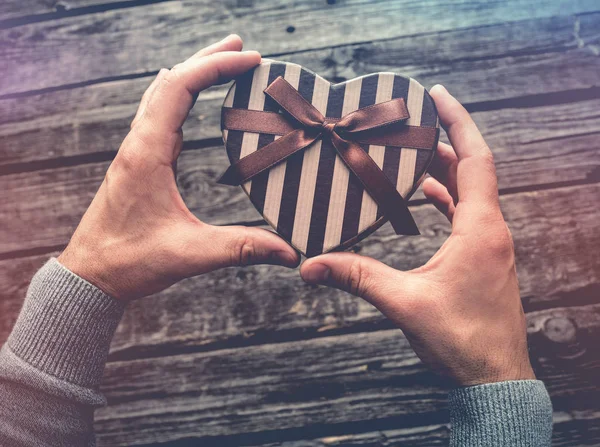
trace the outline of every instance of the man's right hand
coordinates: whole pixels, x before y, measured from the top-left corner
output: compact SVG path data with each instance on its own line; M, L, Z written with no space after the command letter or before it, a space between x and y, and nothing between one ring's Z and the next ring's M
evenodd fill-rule
M451 377L458 385L467 386L509 380L535 379L529 360L526 335L526 321L521 304L511 236L500 210L495 169L491 152L467 111L440 85L431 90L442 123L453 146L440 143L431 171L433 178L428 178L423 185L425 194L452 224L452 234L436 254L423 266L411 271L399 271L372 259L349 253L331 253L307 260L300 269L305 282L327 285L348 291L369 301L402 329L419 357L430 367Z

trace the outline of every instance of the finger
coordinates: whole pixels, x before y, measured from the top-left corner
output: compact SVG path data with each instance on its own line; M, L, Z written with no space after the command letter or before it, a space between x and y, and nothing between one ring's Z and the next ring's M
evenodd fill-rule
M449 139L457 154L459 159L480 155L487 156L490 152L482 136L467 110L441 85L436 85L431 89L430 93L434 100L442 125L448 134Z
M204 57L218 52L227 51L241 51L243 44L242 40L237 34L231 34L224 39L198 51L189 59ZM161 79L169 70L165 69L161 69L156 77L144 94L141 101L136 114L131 124L131 129L138 122L144 111L148 101Z
M149 100L142 118L134 130L138 132L149 141L169 138L180 129L188 114L193 102L194 95L220 81L228 80L249 70L260 63L260 54L254 51L242 52L234 52L226 51L195 59L190 59L165 73Z
M480 206L486 204L498 206L497 180L491 152L471 117L464 107L441 86L437 85L429 91L435 102L441 122L446 131L459 160L457 168L457 189L460 200L473 201L474 205Z
M443 185L444 185L454 201L454 204L457 204L459 200L457 186L457 173L458 159L456 154L451 146L443 142L439 142L435 156L428 170L432 177L439 181Z
M144 93L141 100L139 105L135 116L130 125L131 130L139 120L143 114L150 98L154 92L161 79L168 70L166 69L161 69L151 84L148 88Z
M243 42L239 35L235 34L231 34L222 40L200 50L189 59L198 58L210 55L218 52L227 51L241 51L243 47Z
M390 318L399 316L401 304L406 297L404 292L410 281L409 273L399 271L371 258L351 253L330 253L306 260L302 265L300 272L304 281L311 284L322 284L343 290L365 299L374 305Z
M216 226L201 224L190 236L192 241L189 247L197 247L197 252L192 248L192 260L196 269L195 274L199 274L225 267L264 264L279 265L293 268L299 264L300 258L297 252L282 239L272 232L258 228L251 228L240 226Z
M423 191L425 195L441 213L445 215L452 224L455 210L454 201L446 187L437 180L429 176L423 183Z

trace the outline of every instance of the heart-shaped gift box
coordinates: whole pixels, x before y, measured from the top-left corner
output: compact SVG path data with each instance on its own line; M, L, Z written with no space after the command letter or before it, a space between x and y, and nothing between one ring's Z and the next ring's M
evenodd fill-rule
M376 73L335 84L296 64L264 60L259 66L237 79L224 100L222 120L223 137L231 166L220 181L227 184L240 184L255 207L282 238L308 257L335 250L348 248L370 234L390 219L397 233L419 234L405 203L419 186L435 153L439 135L439 121L433 100L423 86L413 79L390 73Z

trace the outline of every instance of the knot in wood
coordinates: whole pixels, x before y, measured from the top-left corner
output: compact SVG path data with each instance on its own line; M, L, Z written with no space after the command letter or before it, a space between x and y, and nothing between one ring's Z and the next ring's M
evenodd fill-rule
M544 324L543 332L547 339L553 342L562 344L567 343L574 343L577 339L577 328L574 322L570 318L564 317L554 317L548 319Z

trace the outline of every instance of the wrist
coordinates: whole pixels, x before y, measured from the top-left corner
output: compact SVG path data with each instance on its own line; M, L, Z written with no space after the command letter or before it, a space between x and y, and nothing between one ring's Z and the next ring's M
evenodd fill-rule
M522 358L507 357L492 359L485 359L482 363L484 366L480 368L469 368L468 372L455 375L455 379L458 386L464 387L509 381L536 380L536 377L528 357L526 354L519 356Z
M124 299L119 291L119 287L111 271L108 261L100 250L89 249L90 243L78 243L76 234L63 252L57 258L58 262L68 270L91 284L109 296L118 300Z
M536 380L536 377L528 357L506 369L499 372L496 377L497 378L496 382L505 381L533 380Z

